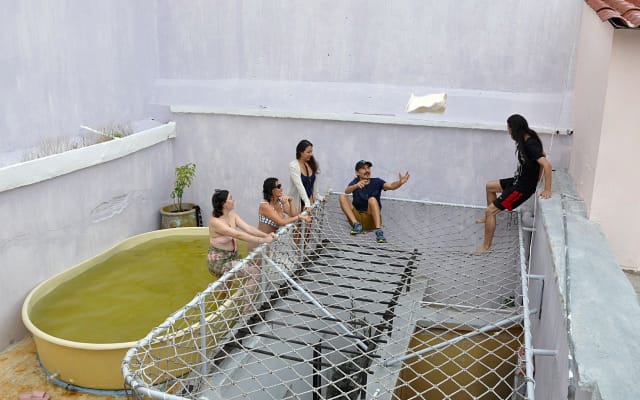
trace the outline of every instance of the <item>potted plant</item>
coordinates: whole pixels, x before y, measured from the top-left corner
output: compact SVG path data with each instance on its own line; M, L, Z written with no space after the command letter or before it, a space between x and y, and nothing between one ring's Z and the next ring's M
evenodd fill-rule
M185 189L190 187L195 176L196 166L193 162L175 168L175 180L173 190L169 195L173 200L173 204L165 206L160 209L161 217L161 229L179 227L200 226L201 217L199 215L199 207L193 203L186 203L182 201Z

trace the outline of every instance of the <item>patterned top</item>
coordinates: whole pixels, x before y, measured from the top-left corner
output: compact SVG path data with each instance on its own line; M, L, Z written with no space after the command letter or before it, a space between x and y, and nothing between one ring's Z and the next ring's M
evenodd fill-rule
M259 222L261 222L265 224L275 228L279 228L279 226L276 222L265 216L261 214L259 214L258 218ZM285 209L284 208L283 204L280 199L278 199L278 203L280 206L283 211ZM260 202L263 203L267 203L268 205L268 202L264 201Z

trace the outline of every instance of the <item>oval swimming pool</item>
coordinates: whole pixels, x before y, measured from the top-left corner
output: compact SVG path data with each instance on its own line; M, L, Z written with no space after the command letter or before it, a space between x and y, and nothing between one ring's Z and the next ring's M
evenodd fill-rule
M23 304L22 315L24 324L33 335L40 361L44 369L57 380L83 388L106 390L123 390L123 380L120 367L126 351L172 313L183 306L213 281L207 270L206 255L208 248L208 228L177 228L149 232L126 239L105 252L82 262L46 280L33 289Z

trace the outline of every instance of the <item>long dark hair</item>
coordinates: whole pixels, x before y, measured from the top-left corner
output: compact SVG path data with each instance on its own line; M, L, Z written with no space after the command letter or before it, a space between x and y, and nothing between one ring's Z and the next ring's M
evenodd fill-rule
M272 193L273 189L275 189L278 179L274 177L270 177L266 179L265 180L263 184L263 199L269 202L272 200L273 195Z
M312 148L313 144L310 141L306 140L302 140L297 144L296 149L296 159L299 160L301 156L301 155L307 148L311 146ZM308 162L307 162L311 168L313 173L319 173L319 166L313 155L312 155Z
M216 189L213 194L212 197L213 217L221 217L223 214L223 207L228 198L229 192L228 190L224 190Z
M507 120L507 124L510 129L511 138L516 142L516 154L520 163L523 164L527 162L527 157L524 151L525 136L528 136L537 140L542 148L542 142L537 133L529 127L527 120L522 116L518 114L512 114Z

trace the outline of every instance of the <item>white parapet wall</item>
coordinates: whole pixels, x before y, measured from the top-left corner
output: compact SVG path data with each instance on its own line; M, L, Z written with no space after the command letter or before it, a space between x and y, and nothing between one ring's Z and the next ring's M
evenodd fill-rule
M176 136L176 126L174 121L165 124L132 134L122 138L117 138L97 144L79 148L56 154L0 168L0 192L36 183L70 173L79 170L120 158L151 146Z

